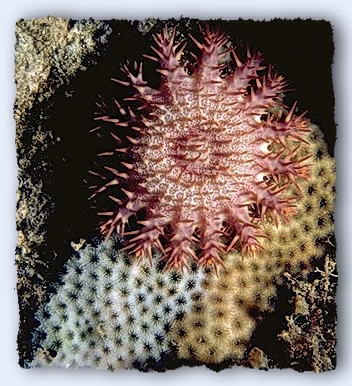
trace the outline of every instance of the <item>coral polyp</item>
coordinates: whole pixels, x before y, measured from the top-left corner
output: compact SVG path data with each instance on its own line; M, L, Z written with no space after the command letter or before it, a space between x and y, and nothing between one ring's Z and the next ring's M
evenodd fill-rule
M111 210L100 210L99 215L107 217L100 225L101 232L109 237L114 231L128 239L125 249L140 257L152 258L152 248L158 248L167 262L166 268L186 268L192 260L202 265L223 265L222 255L235 249L240 249L242 255L255 254L262 246L262 240L268 237L262 225L265 218L277 224L290 218L295 212L296 202L300 193L300 182L308 178L310 170L309 153L302 156L301 147L308 143L306 138L310 131L309 120L302 114L296 115L296 103L289 109L283 103L283 95L287 90L287 81L270 67L264 67L261 53L247 51L246 59L241 59L226 34L207 26L201 28L202 42L190 35L190 42L198 53L186 52L186 42L176 38L176 29L165 28L154 36L156 46L152 48L156 56L144 55L159 64L157 71L162 75L159 88L151 88L143 77L142 64L135 63L134 70L123 66L127 79L114 81L133 90L133 95L127 99L127 108L122 101L116 101L118 117L101 114L95 119L115 125L111 134L119 146L112 152L106 152L102 155L118 155L115 167L104 166L113 178L108 178L97 172L91 172L103 178L104 184L94 188L92 199L105 192L117 206ZM113 195L111 189L117 187L120 191ZM138 220L131 221L134 215Z

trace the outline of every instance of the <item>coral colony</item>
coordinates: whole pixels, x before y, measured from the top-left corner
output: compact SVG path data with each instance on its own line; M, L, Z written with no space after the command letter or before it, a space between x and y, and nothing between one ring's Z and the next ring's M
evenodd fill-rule
M190 260L202 265L223 266L222 254L240 247L242 255L255 254L262 246L262 239L267 237L261 225L262 220L267 216L277 223L288 220L295 211L300 181L309 176L309 154L301 158L296 155L310 130L306 117L294 115L296 102L285 116L270 113L271 108L282 106L282 93L286 91L287 83L284 78L263 66L261 54L247 52L247 59L240 61L226 34L206 27L202 32L202 43L190 36L198 51L193 60L182 63L186 43L182 41L175 43L175 29L165 29L154 36L156 46L152 47L156 56L143 55L159 64L158 72L162 75L159 89L151 88L143 77L142 64L135 63L135 72L124 66L128 80L112 80L134 90L134 95L126 99L139 102L138 109L124 108L115 100L119 117L100 115L97 120L114 123L117 129L111 132L117 146L114 152L103 152L103 156L119 153L126 156L113 167L104 167L113 177L104 177L104 184L95 189L91 199L104 192L116 205L115 210L99 211L100 215L108 218L99 226L103 234L109 236L114 232L129 238L126 249L137 256L151 258L154 247L160 250L170 269L188 267ZM137 229L129 226L131 217L138 216L142 210L144 215ZM109 188L116 185L120 188L120 196L112 195ZM133 135L120 134L127 128L132 129ZM292 185L297 189L292 195L286 195Z
M191 36L189 43L196 46L187 53L185 44L174 29L165 28L154 36L154 56L146 54L147 58L158 63L161 79L160 88L152 89L143 78L142 65L135 64L133 70L123 66L127 79L114 81L132 91L125 101L114 100L118 115L99 114L95 118L103 124L94 130L100 133L102 127L112 127L111 134L115 147L100 154L104 171L90 171L100 182L93 186L90 199L104 219L99 228L106 237L97 246L87 245L77 251L65 264L65 272L47 303L42 305L37 314L39 326L34 336L37 351L30 366L53 365L70 367L89 366L110 370L119 368L166 369L171 361L189 360L199 364L241 364L267 368L271 354L251 344L253 333L264 315L274 311L278 285L285 285L285 277L307 279L319 258L328 258L327 247L333 228L334 187L335 183L334 162L328 153L319 129L301 115L295 115L296 103L288 108L282 102L288 83L270 67L263 67L261 54L247 52L246 60L239 57L226 34L206 27L202 31L202 43ZM316 359L311 368L320 371L333 368L330 358L334 349L334 338L326 338L329 344L322 346L316 336L328 336L312 324L309 328L309 340L304 340L295 314L272 338L286 341L294 363L303 346ZM309 307L295 310L309 320ZM318 326L326 325L325 316L321 313ZM286 330L295 331L294 340Z
M87 247L79 254L79 258L71 260L67 267L68 272L62 285L57 288L57 293L41 312L40 317L43 321L40 329L46 338L42 343L43 347L57 350L59 354L52 361L51 365L78 366L95 366L99 368L113 370L117 368L134 366L147 367L148 360L157 361L169 348L170 340L167 336L175 319L190 311L194 299L198 298L204 273L195 267L192 273L181 276L178 272L163 276L161 264L155 256L152 260L153 264L150 268L147 263L139 265L136 260L117 252L117 241L112 236L97 248ZM40 357L35 360L40 363Z

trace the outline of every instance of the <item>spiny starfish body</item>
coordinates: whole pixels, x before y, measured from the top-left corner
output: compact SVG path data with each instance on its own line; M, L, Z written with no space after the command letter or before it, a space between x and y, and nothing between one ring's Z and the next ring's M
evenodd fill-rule
M184 42L175 43L175 30L164 29L153 37L157 46L152 48L157 56L144 55L160 64L161 82L159 89L149 87L142 74L142 64L134 66L136 76L126 66L123 69L129 80L112 80L134 89L134 96L125 99L139 103L138 109L124 108L115 100L120 115L117 119L102 114L95 119L113 123L119 131L110 133L120 146L114 152L127 157L114 167L105 167L114 177L95 190L91 198L103 192L109 192L111 186L118 185L120 192L119 197L108 195L116 204L116 210L98 213L108 218L100 226L102 233L108 236L115 231L129 239L126 248L140 257L151 257L153 247L159 248L167 262L166 267L186 268L190 260L206 265L223 265L221 257L223 253L239 247L242 254L255 253L261 246L261 238L266 237L260 226L264 216L268 216L278 223L281 217L287 220L294 211L296 196L286 198L285 192L292 184L299 189L299 180L308 176L309 170L308 157L298 159L297 154L301 142L306 142L305 136L310 130L302 114L298 116L294 114L296 103L285 116L272 114L268 110L282 104L282 95L288 83L269 68L264 75L260 53L251 54L248 50L246 60L242 63L225 34L207 27L202 31L203 43L190 36L200 52L192 63L181 64L185 48ZM131 216L138 215L142 210L144 215L137 229L128 229ZM128 128L134 134L123 137L121 130Z

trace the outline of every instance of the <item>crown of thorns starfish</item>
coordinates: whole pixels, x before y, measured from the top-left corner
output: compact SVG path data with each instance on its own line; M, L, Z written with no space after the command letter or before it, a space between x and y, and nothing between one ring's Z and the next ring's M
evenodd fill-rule
M302 143L309 144L305 138L310 131L309 122L303 115L295 115L296 102L286 114L269 113L276 107L282 107L283 92L288 91L285 79L262 65L262 55L257 52L252 55L248 49L246 59L241 61L226 34L207 26L201 29L203 43L189 35L198 50L198 54L191 53L193 61L182 61L187 42L175 42L176 29L165 28L153 36L156 46L151 47L156 56L143 55L159 64L158 72L162 75L159 89L151 88L143 77L141 64L134 63L134 71L123 65L127 79L114 81L133 90L133 95L123 101L115 101L117 117L100 114L95 119L113 124L111 135L117 146L113 151L104 152L99 156L117 156L116 167L104 166L110 177L90 171L103 179L103 185L94 186L91 199L105 192L116 206L113 210L99 211L99 215L108 218L100 224L101 233L109 237L114 231L128 239L125 248L138 257L152 258L152 247L159 249L166 261L166 268L187 268L191 259L203 265L223 266L221 255L239 247L242 254L254 254L261 246L261 239L267 237L261 226L265 216L279 223L281 218L289 222L289 216L294 213L301 179L309 177L309 156L299 159L298 153ZM287 191L293 185L298 193L287 197ZM131 225L131 216L136 216L138 221ZM119 190L115 195L111 193L113 188Z

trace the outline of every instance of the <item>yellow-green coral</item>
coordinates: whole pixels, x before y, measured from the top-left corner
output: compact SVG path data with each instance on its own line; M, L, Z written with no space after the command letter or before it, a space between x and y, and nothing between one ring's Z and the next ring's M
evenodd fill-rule
M324 254L327 238L333 231L333 220L335 173L335 162L328 154L317 127L313 126L309 145L302 147L300 156L307 154L308 147L312 156L311 176L301 184L301 197L297 203L297 213L288 222L277 225L269 217L266 222L265 230L269 237L263 244L264 250L255 256L242 258L239 253L233 253L224 258L226 269L217 277L210 275L204 280L203 287L207 290L203 297L193 306L192 311L182 320L177 323L177 327L172 331L178 344L180 358L196 359L208 363L217 363L230 358L235 360L242 359L255 327L255 322L250 312L254 308L261 311L273 311L270 301L276 294L276 285L283 283L283 274L287 271L305 276L312 268L312 263Z

